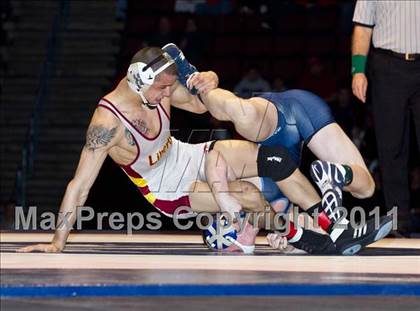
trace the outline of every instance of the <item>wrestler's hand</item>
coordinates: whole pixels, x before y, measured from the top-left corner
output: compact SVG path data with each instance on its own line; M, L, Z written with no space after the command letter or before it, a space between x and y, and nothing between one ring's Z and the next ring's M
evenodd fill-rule
M287 238L278 233L271 233L266 236L267 240L271 248L283 251L287 249L288 245Z
M217 75L215 72L211 71L206 71L208 72L200 72L196 74L193 75L187 82L187 87L191 90L194 86L198 91L198 93L203 94L205 94L210 91L218 87L219 80Z
M25 253L36 251L38 251L48 253L55 253L60 252L63 250L62 249L51 243L52 244L37 244L24 247L17 249L16 252Z
M352 89L353 93L358 99L364 103L366 102L366 95L368 84L367 78L365 74L363 73L358 73L353 76L352 83Z

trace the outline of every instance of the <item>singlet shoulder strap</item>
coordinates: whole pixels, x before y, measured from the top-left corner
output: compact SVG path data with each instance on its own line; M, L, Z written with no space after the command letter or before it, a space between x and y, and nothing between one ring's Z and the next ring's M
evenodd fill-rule
M99 102L97 106L100 107L104 108L112 112L124 125L130 132L135 133L136 131L135 129L129 121L118 109L118 108L108 100L104 98L102 98Z

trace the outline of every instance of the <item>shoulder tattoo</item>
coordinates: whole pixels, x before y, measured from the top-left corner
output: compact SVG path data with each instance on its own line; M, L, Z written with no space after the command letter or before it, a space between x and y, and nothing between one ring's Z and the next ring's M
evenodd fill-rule
M104 147L109 144L110 141L115 137L116 131L116 127L110 129L100 125L92 125L87 129L85 149L86 148L89 150L93 151L101 147Z

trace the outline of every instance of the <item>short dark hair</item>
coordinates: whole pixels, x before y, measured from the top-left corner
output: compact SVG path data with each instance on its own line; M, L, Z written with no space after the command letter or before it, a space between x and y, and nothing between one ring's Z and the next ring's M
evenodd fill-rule
M138 51L132 58L130 64L132 64L138 62L146 63L147 64L151 62L157 58L165 52L160 48L156 47L145 47ZM162 72L164 72L171 75L177 75L178 73L177 68L175 63L173 63ZM152 69L155 70L161 67L165 63L165 59L162 59L156 63L151 66Z

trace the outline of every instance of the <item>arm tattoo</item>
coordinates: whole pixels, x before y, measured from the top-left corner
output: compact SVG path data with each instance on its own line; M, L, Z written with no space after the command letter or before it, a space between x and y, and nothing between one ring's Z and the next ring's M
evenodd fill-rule
M140 119L136 119L132 121L132 122L135 128L143 134L146 135L149 133L149 129L145 121Z
M132 135L128 129L125 129L125 136L129 145L134 146L135 144L135 143L134 139Z
M100 125L93 125L88 128L88 130L86 136L86 142L85 147L89 150L93 151L98 148L106 146L113 138L115 136L117 127L115 127L111 129L106 128Z

